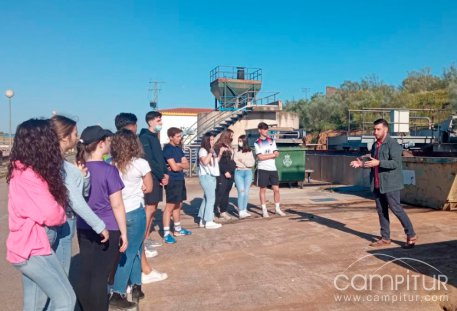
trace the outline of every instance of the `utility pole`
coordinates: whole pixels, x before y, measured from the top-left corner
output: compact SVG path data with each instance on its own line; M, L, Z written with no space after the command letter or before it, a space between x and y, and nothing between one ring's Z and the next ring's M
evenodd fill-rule
M8 99L9 105L9 151L11 154L11 151L13 143L12 132L12 121L11 104L12 98L14 95L14 91L10 89L8 89L7 91L6 89L5 95Z
M308 93L310 89L311 88L303 87L302 90L303 93L304 91L305 95L305 100L309 99L308 98Z
M159 84L162 84L166 82L160 81L150 81L149 84L150 84L150 88L147 90L152 92L152 98L149 104L150 104L150 107L154 110L158 110L158 102L159 92L162 90L159 88Z

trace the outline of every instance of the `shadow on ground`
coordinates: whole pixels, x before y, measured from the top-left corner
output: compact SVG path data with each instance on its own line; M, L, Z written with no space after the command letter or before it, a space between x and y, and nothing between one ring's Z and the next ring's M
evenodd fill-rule
M393 248L378 250L369 251L368 253L372 254L376 257L384 261L390 261L407 269L411 269L411 265L419 272L436 279L439 274L447 276L449 284L457 288L457 239L448 241L424 244L418 244L412 249L407 250L400 248ZM400 258L411 258L415 260L413 262L406 260L396 260L391 257Z
M325 189L325 190L338 193L344 194L348 194L361 197L368 199L373 199L373 195L369 187L357 186L333 186Z
M364 232L358 231L350 228L344 223L327 218L310 213L301 211L292 210L291 208L286 211L290 214L293 214L299 216L294 218L290 218L290 220L295 220L301 222L305 222L309 221L314 222L332 229L338 230L343 232L348 233L371 242L380 237L378 236ZM399 245L403 245L404 241L392 240L391 241Z

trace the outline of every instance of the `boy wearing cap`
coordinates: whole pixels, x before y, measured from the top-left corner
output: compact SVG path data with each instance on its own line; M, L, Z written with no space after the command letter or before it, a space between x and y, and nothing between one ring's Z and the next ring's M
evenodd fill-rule
M259 193L261 204L263 217L269 217L268 211L266 207L266 188L270 185L274 193L275 209L275 213L281 216L285 216L285 213L281 211L280 206L279 178L275 162L275 159L280 155L276 145L275 140L268 135L269 126L263 122L258 123L258 129L260 137L254 144L258 162L257 167L257 176L256 185L260 188Z
M174 235L179 236L190 235L192 232L182 227L180 221L180 214L182 206L182 202L186 200L187 196L185 184L185 178L183 170L189 169L189 163L181 147L180 147L182 139L182 130L175 127L170 127L167 132L170 142L164 148L163 152L165 161L166 161L169 167L169 173L170 179L168 184L166 187L166 207L163 213L164 239L165 243L170 244L176 243L176 239L171 235L170 228L171 217L173 216L174 226Z

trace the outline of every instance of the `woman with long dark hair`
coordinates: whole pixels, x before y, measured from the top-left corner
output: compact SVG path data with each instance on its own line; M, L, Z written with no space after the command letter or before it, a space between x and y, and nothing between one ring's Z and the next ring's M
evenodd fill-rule
M76 122L69 118L59 115L54 115L50 120L51 127L55 132L59 140L60 150L64 159L63 169L64 181L66 187L68 191L68 203L65 207L67 221L61 226L52 227L50 237L51 246L68 276L72 255L72 240L76 230L76 215L80 216L89 224L94 231L100 234L103 238L102 242L107 242L109 234L104 223L90 208L84 198L83 193L87 195L90 188L89 175L86 168L82 165L77 166L65 160L65 156L66 152L74 148L78 140ZM42 310L52 310L48 297L36 286L37 292L35 296L37 309Z
M63 158L60 150L59 141L48 120L31 119L20 124L17 128L8 166L7 179L9 184L8 207L9 227L10 231L7 240L7 260L22 273L24 300L24 310L33 310L37 309L35 297L36 286L40 288L50 299L54 310L74 310L76 299L73 289L61 264L52 249L47 234L47 227L63 225L66 220L65 207L68 203L67 190L64 183L63 174Z
M239 219L245 218L251 216L248 212L247 208L248 204L249 192L253 179L253 175L252 170L255 164L255 160L251 149L248 145L247 139L246 135L241 135L238 139L238 146L237 150L234 155L234 160L236 164L235 177L235 182L238 194Z
M87 198L88 204L95 214L103 220L109 232L109 239L106 243L102 243L102 238L79 216L77 220L77 234L80 251L80 267L79 280L75 287L79 302L84 311L107 311L109 306L107 288L108 278L117 261L118 253L126 251L128 244L125 210L121 192L124 187L117 168L107 163L102 158L109 153L110 149L112 132L103 129L99 126L89 126L83 130L80 141L77 146L77 160L82 164L86 165L91 176L91 189Z
M226 131L222 132L214 147L216 154L220 155L219 167L220 169L220 174L217 178L217 180L215 210L215 214L226 220L230 220L232 218L227 212L229 201L229 194L234 182L234 174L236 165L233 159L233 151L232 147L233 135L233 130L227 129Z
M203 199L199 209L200 227L204 227L207 229L216 229L221 227L221 224L215 223L214 220L214 206L216 198L216 192L217 178L220 174L219 169L219 164L220 156L214 151L215 138L212 133L206 133L203 137L198 154L199 160L199 168L198 172L199 176L200 184L204 192ZM223 155L221 151L219 155Z

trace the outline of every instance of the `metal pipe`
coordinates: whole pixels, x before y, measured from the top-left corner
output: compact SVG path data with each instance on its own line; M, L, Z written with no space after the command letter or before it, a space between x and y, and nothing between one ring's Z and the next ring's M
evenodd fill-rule
M11 102L11 98L9 98L9 148L11 153L12 145L12 121Z

